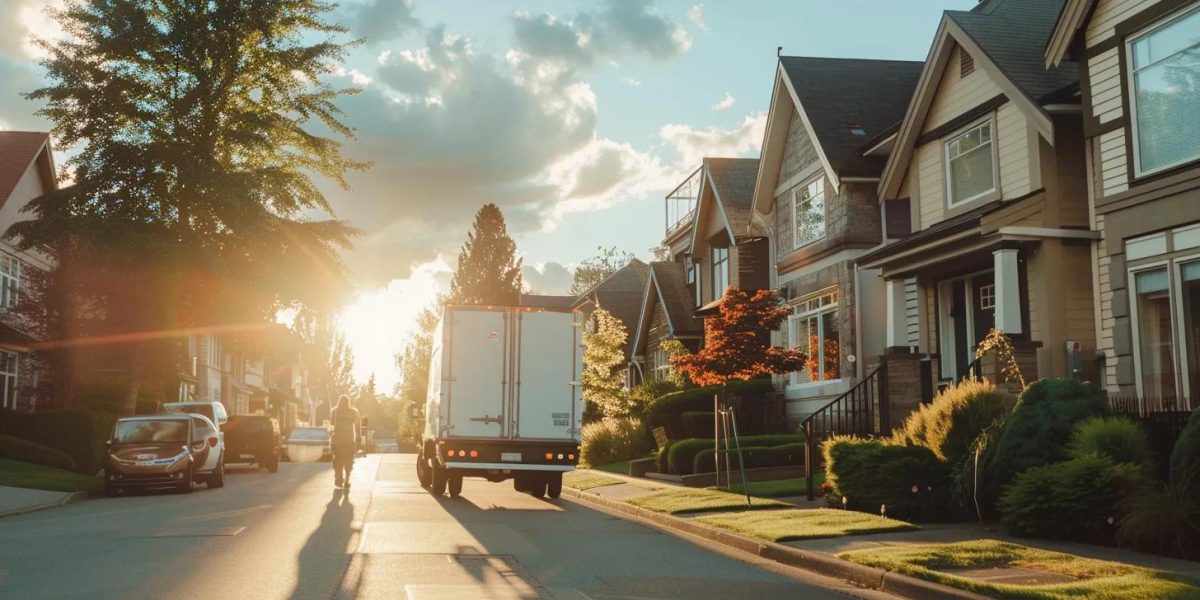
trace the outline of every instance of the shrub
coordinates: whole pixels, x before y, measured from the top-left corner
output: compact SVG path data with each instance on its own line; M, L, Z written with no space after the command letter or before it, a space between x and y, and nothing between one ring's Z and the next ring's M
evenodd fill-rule
M16 460L64 470L73 470L77 468L75 461L67 454L44 445L12 436L0 435L0 458Z
M1106 418L1102 417L1092 417L1077 424L1067 448L1067 455L1074 458L1095 454L1108 458L1114 463L1128 463L1147 469L1151 464L1151 452L1148 438L1135 422L1119 417Z
M1200 559L1200 468L1194 468L1168 483L1151 481L1122 500L1120 506L1123 513L1117 527L1117 539L1123 545L1158 553L1168 554L1191 560Z
M890 444L880 440L836 436L822 443L826 475L834 499L845 497L849 508L878 514L882 506L886 506L886 516L908 520L942 520L951 516L949 485L949 466L941 461L926 447Z
M105 443L109 437L117 417L113 414L85 409L64 409L29 413L18 413L10 411L0 411L0 435L8 435L39 443L67 454L74 460L78 471L93 475L103 466L106 450Z
M663 395L653 402L646 411L649 427L665 427L670 439L685 439L682 429L681 416L683 412L712 410L714 396L721 392L718 385L698 388L691 388ZM763 396L774 388L770 378L762 378L749 381L732 381L725 387L728 394L749 397Z
M1178 437L1170 457L1169 472L1169 481L1174 485L1178 484L1187 476L1195 472L1200 472L1200 407L1193 411L1186 425Z
M786 465L786 455L777 448L753 446L741 448L742 459L745 469L776 467ZM707 448L696 455L693 462L693 473L710 473L716 471L713 458L715 453L713 448ZM729 465L734 472L739 469L738 457L736 452L729 452Z
M657 469L659 473L670 473L669 462L668 463L670 446L674 445L670 441L663 447L658 449L655 456Z
M894 435L895 442L927 447L941 460L954 463L970 452L971 447L978 435L986 428L1011 410L1012 402L1007 396L997 391L993 384L984 380L974 380L968 379L948 387L936 396L933 401L910 414L903 425Z
M1112 542L1119 511L1118 504L1123 496L1141 481L1137 475L1138 470L1131 465L1118 465L1106 456L1091 453L1066 461L1031 468L1019 474L1004 491L997 504L1002 523L1009 532L1016 535L1068 539L1097 543Z
M635 417L645 419L650 406L663 396L680 390L679 386L667 380L646 380L630 389L628 395L631 413Z
M653 445L645 428L640 420L632 418L605 419L585 425L582 432L583 444L580 458L582 463L591 466L596 466L643 457L653 450Z
M1005 420L1003 427L993 442L988 444L987 451L981 464L979 498L984 507L991 507L999 496L1002 487L1010 483L1016 475L1032 467L1058 462L1067 458L1066 446L1077 423L1089 417L1105 414L1107 407L1102 393L1094 385L1071 379L1043 379L1027 387L1020 396L1012 412Z
M714 450L714 441L710 438L693 438L675 442L670 445L667 462L668 472L679 475L685 475L695 473L694 468L696 455L705 450ZM791 444L802 444L804 440L803 436L787 434L744 436L739 438L739 445L744 449L750 447L764 447L771 448Z
M782 454L784 460L783 465L803 465L805 456L806 444L802 442L796 442L775 446L774 449Z
M710 411L686 411L680 414L681 430L682 434L688 438L712 438L714 434L714 413Z

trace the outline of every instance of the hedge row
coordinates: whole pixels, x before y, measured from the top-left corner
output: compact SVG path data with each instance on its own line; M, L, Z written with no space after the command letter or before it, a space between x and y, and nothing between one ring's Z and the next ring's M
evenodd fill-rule
M695 470L697 455L707 450L711 453L714 449L714 443L713 439L693 438L672 443L665 451L667 458L666 464L667 472L678 475L686 475L698 472L709 472ZM739 444L743 449L755 447L766 448L772 448L788 445L801 445L801 451L804 440L803 435L787 434L744 436L739 439Z
M650 428L665 427L670 439L687 439L681 415L686 412L712 411L714 395L720 393L720 386L710 386L683 390L666 394L660 397L647 409L646 417ZM727 384L726 390L727 394L748 397L762 396L774 390L770 378L761 378L749 381L734 381Z
M802 465L804 460L804 443L792 443L774 447L754 446L741 448L741 458L743 465L746 469ZM697 454L693 461L692 473L707 473L715 471L714 459L715 451L711 446ZM738 454L732 450L729 454L729 465L734 469L739 469Z
M78 467L75 462L69 455L44 445L8 435L0 435L0 458L16 460L64 470L74 470Z
M879 440L837 436L822 444L827 483L832 487L835 504L845 497L845 504L851 509L878 514L883 511L888 516L908 520L944 520L955 515L949 486L950 466L939 460L930 449L922 446L894 444Z
M117 417L113 414L86 409L65 409L60 410L26 413L0 410L0 435L7 435L27 440L55 449L68 455L76 464L76 470L88 474L95 474L103 465L106 452L105 443L110 435Z

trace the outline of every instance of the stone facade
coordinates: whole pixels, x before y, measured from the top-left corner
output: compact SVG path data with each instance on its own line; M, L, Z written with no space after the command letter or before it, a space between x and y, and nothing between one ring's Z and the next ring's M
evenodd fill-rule
M836 321L838 329L840 352L839 372L843 378L850 374L854 374L853 366L846 357L857 354L856 342L857 336L857 325L854 308L855 303L854 266L853 261L844 261L821 269L808 272L780 284L790 305L815 294L834 290L838 291L838 306L836 310ZM779 332L780 344L789 348L793 342L789 338L788 327L786 321Z

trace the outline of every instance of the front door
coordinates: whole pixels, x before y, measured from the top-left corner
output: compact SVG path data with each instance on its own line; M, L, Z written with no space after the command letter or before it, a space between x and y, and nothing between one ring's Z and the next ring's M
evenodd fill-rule
M939 283L939 329L942 379L960 379L969 374L970 367L975 359L975 350L995 324L995 295L994 272L986 271L963 277L943 281Z

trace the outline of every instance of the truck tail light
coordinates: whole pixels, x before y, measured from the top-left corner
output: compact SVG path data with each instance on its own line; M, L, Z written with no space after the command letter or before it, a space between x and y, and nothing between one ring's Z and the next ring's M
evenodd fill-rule
M447 457L451 457L451 459L454 455L454 451L452 450L447 450Z
M466 456L466 452L463 450L459 450L458 453L457 453L459 457L464 457Z
M553 453L549 452L548 451L545 455L546 460L553 460L554 457Z
M573 453L569 453L571 454L568 454L568 459L571 460L575 460L575 456Z
M478 452L475 450L471 450L469 454L470 458L478 458Z

